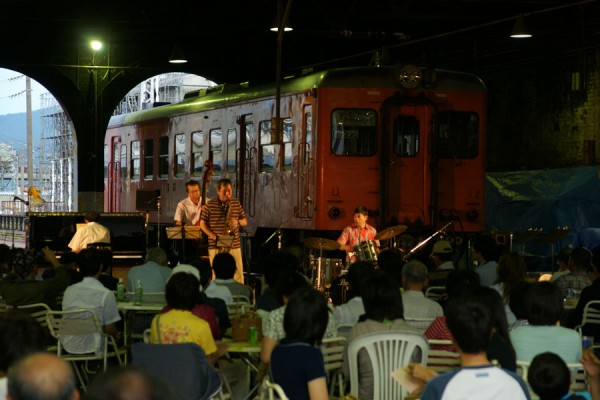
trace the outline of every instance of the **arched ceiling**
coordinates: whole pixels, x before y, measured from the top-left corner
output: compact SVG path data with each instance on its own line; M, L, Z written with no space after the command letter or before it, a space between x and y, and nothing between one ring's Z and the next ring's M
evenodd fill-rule
M277 16L278 0L210 1L173 0L165 3L104 0L92 1L35 2L19 0L1 0L0 5L0 33L2 37L0 67L13 69L31 76L51 91L71 116L78 134L80 156L101 155L104 132L112 110L127 91L145 78L164 72L179 71L197 74L219 83L275 79L277 47L277 34L267 30ZM289 17L295 31L284 35L281 45L282 75L290 75L306 69L353 65L411 63L476 72L502 68L538 57L568 57L570 52L586 46L597 46L600 38L600 6L597 0L564 1L546 0L280 0L279 9L282 13L289 5ZM525 41L508 38L518 14L523 14L534 37ZM101 175L87 176L85 172L79 176L79 190L102 191ZM189 60L188 64L174 65L167 62L175 43L179 43ZM94 56L88 46L88 40L96 36L105 42L106 48Z

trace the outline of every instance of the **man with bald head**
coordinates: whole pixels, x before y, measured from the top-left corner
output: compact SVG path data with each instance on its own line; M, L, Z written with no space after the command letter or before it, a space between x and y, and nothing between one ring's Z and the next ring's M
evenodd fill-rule
M40 399L51 400L79 400L80 396L71 367L64 361L53 354L44 352L40 352L27 356L17 363L8 373L8 393L6 397L7 400L36 400Z

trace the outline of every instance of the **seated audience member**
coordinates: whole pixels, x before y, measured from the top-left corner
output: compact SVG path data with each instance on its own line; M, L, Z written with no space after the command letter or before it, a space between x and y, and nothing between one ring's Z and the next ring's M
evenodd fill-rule
M591 285L592 281L588 275L589 272L592 272L592 255L591 251L582 247L573 249L569 263L569 269L570 273L557 278L555 281L562 291L564 296L568 290L572 290L579 292L586 287Z
M343 370L344 375L348 378L350 374L348 354L348 347L352 340L367 334L388 331L394 331L420 333L420 330L409 325L403 320L403 308L402 297L399 284L386 273L379 271L373 271L365 280L361 288L362 297L366 316L366 320L356 324L347 335L347 340L344 351ZM359 381L359 399L364 400L373 399L373 369L369 358L365 351L361 350L358 355Z
M41 399L64 400L79 400L80 396L76 385L76 381L72 369L69 364L56 356L56 355L44 352L40 352L29 355L17 362L15 366L8 371L8 393L5 399L14 400L37 400Z
M527 291L531 287L532 283L526 281L523 281L516 283L512 290L510 298L509 303L510 308L516 319L510 326L508 330L512 330L515 328L520 326L524 326L529 324L526 312L525 305L525 299Z
M387 273L391 277L397 281L398 285L402 285L402 267L404 264L403 254L400 250L393 248L387 248L379 253L378 258L378 265L380 270Z
M538 354L551 349L567 363L578 362L581 356L581 339L578 331L560 326L559 322L564 310L563 298L562 293L557 284L550 282L536 282L528 289L525 300L525 307L530 325L517 327L510 332L511 341L516 351L518 360L530 361Z
M492 287L494 289L498 291L502 297L508 322L511 324L515 322L516 318L509 306L510 298L513 289L516 284L526 280L526 268L524 260L518 253L506 251L500 256L497 267L497 279Z
M564 361L557 355L551 352L537 354L532 360L527 373L527 380L534 393L538 396L540 400L552 400L556 399L565 400L591 400L590 392L582 392L570 393L571 377L571 372Z
M127 275L127 292L134 292L138 281L142 282L144 293L153 293L164 292L167 281L171 275L171 269L167 267L168 261L166 252L161 247L155 247L147 250L144 264L137 266L131 268Z
M592 269L595 271L594 278L591 285L584 288L581 292L575 309L568 313L566 324L567 327L574 328L582 323L584 310L585 306L591 301L600 300L600 277L598 277L598 265L600 265L600 247L592 250L593 258L593 262ZM596 324L589 325L587 324L582 327L583 334L589 336L594 336L596 341L600 342L600 329Z
M128 366L126 367L117 367L110 369L106 372L94 378L91 384L87 389L85 397L86 400L147 400L180 399L172 387L159 377L149 373L146 369L135 366Z
M98 279L106 288L112 291L116 292L119 279L113 276L112 275L112 261L113 255L111 249L103 249L98 249L102 263L101 272Z
M486 354L495 324L495 318L487 305L482 302L475 296L465 296L449 302L446 312L446 320L461 359L461 368L457 370L438 375L418 364L410 364L409 369L413 376L428 382L419 398L423 400L435 400L448 398L473 399L481 400L492 399L509 399L513 400L530 398L526 384L515 372L493 366Z
M53 252L46 247L42 250L46 258L55 267L55 274L54 278L38 281L36 278L38 272L33 253L31 251L23 249L12 249L9 260L10 273L0 281L0 295L5 302L9 305L24 305L38 303L44 303L53 309L57 308L56 301L56 297L63 293L65 289L69 284L70 278L64 267L60 265Z
M263 272L265 281L267 286L259 296L257 296L256 307L259 310L263 310L269 312L284 305L283 301L274 288L274 286L278 276L286 270L293 270L295 267L294 256L288 253L279 252L267 256L263 262Z
M404 265L402 269L403 282L402 283L404 290L402 295L402 299L404 310L404 318L408 324L417 328L422 331L426 330L434 319L443 315L443 310L440 304L432 300L425 297L423 291L428 282L428 271L426 265L417 260L411 260ZM430 321L410 321L414 318L424 318L432 320Z
M304 286L293 293L288 302L285 310L284 321L285 336L274 349L271 356L271 374L274 382L280 385L289 399L308 399L313 400L328 399L328 390L323 356L319 348L328 323L329 315L327 304L323 295L309 286Z
M453 256L453 249L450 243L444 240L440 240L434 244L431 256L432 261L435 267L434 270L429 273L429 286L446 286L446 281L449 273L455 268L452 260Z
M347 302L336 307L333 312L334 319L337 326L344 325L354 325L359 321L359 317L365 313L361 294L361 286L366 277L374 270L373 263L368 261L357 261L350 265L346 277L350 286L349 290L352 296Z
M219 326L214 308L208 305L197 302L191 311L194 315L206 321L210 326L212 335L215 340L221 339L223 335ZM200 274L198 269L192 265L184 264L180 264L171 270L172 274L171 276L177 273L188 273L194 275L200 282ZM163 308L162 313L167 312L172 309L168 305ZM199 285L199 295L201 291L201 285Z
M284 318L286 305L270 312L268 319L262 320L263 328L263 337L261 351L261 360L263 364L269 364L272 352L278 341L285 337L284 324ZM279 276L275 285L278 292L282 295L284 304L286 304L291 296L295 291L303 287L310 286L310 283L304 275L294 271L286 271L284 274ZM328 313L329 317L324 337L335 337L337 334L336 326L332 314Z
M213 307L222 333L224 334L231 325L231 324L226 303L222 298L213 297L209 297L205 290L209 285L212 278L212 269L208 258L200 258L191 262L192 265L198 268L200 275L200 284L202 288L199 297L199 303ZM225 288L221 288L228 292L230 292Z
M492 286L497 280L497 261L496 263L498 249L494 238L488 235L480 235L473 240L472 249L472 254L473 258L478 264L476 271L480 278L480 285L487 287Z
M573 249L570 247L565 247L560 250L557 256L557 261L558 271L552 274L551 281L554 281L560 277L560 276L565 275L570 273L569 268L569 262Z
M247 297L252 304L253 300L252 292L249 286L243 284L236 281L234 278L236 271L236 264L235 259L230 253L220 253L215 255L212 266L215 274L215 279L211 282L210 286L222 287L227 288L232 296L237 296L241 295ZM216 295L212 297L217 297Z
M10 271L9 262L9 256L11 249L8 245L1 243L0 244L0 279L4 278Z
M446 304L453 300L461 297L480 287L479 275L470 269L453 270L448 276L447 281L447 299ZM435 319L426 330L424 334L427 339L442 340L451 340L450 332L446 326L445 315ZM456 351L454 345L432 345L431 348L437 350Z
M78 253L77 261L83 278L82 282L69 286L64 293L62 307L64 311L83 309L93 311L97 317L104 333L119 339L121 335L117 328L116 323L121 320L117 307L114 293L102 285L98 280L102 265L98 249L85 249ZM84 336L78 335L64 336L63 343L65 348L69 353L80 354L100 351L102 344L102 338L100 334L91 334Z
M69 275L70 279L70 285L76 283L83 281L83 277L79 271L76 261L77 253L71 252L70 251L62 254L60 258L60 265L64 266L66 271ZM48 268L43 272L42 277L43 280L49 279L55 276L55 268Z
M8 371L17 361L30 354L38 352L45 351L48 343L48 333L36 320L27 313L17 310L9 310L0 314L0 398L4 399L7 392L7 380L6 375Z
M218 348L212 335L209 324L204 320L194 315L191 311L197 303L199 282L193 274L180 272L173 275L167 283L165 295L170 311L155 316L151 325L151 343L171 344L176 343L196 343L203 349L209 361L213 364L226 352L226 346L222 345Z

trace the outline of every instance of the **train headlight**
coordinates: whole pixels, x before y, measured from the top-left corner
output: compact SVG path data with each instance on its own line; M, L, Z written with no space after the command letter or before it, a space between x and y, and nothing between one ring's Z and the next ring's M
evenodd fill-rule
M342 216L342 210L338 207L331 207L328 212L329 217L333 219L340 219Z
M475 210L476 209L472 209L467 212L466 216L469 221L474 221L478 220L480 216L479 211Z
M405 66L400 72L398 78L400 84L407 89L411 89L417 87L421 83L422 79L422 73L417 67L413 66Z

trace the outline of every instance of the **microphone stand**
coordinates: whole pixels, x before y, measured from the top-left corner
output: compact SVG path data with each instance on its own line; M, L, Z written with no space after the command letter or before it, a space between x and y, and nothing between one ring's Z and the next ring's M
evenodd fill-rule
M405 261L407 261L409 257L422 247L433 238L440 233L444 231L451 225L455 222L454 221L450 221L444 226L435 232L430 236L419 243L408 252L403 257Z
M300 210L299 208L298 210L294 212L292 216L291 216L286 220L278 227L276 231L273 232L261 245L261 247L264 247L267 243L271 241L276 234L278 237L278 250L282 250L282 237L283 233L282 231L283 227L289 223L293 218L297 217L298 214ZM306 206L308 202L309 201L306 202Z
M157 247L160 247L160 225L161 213L160 194L157 198L156 203L157 201Z

